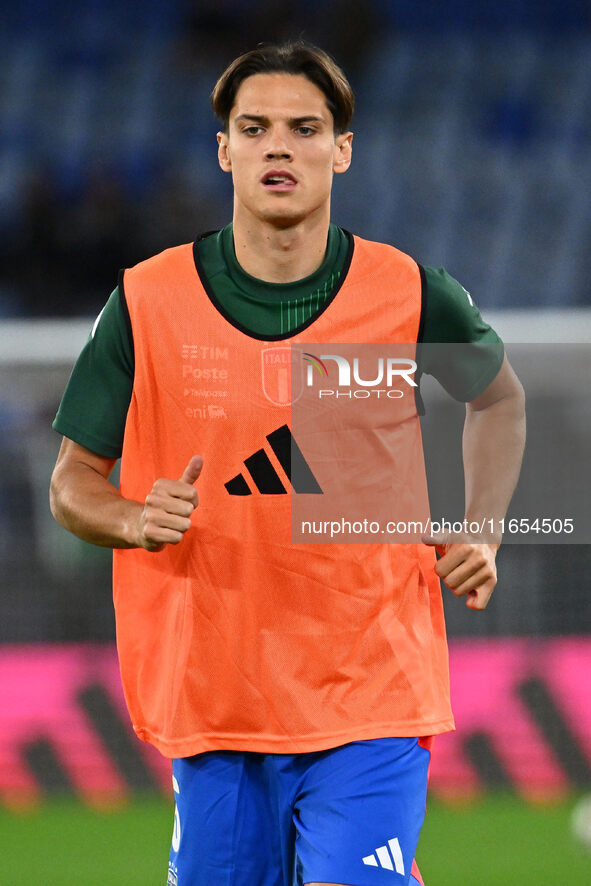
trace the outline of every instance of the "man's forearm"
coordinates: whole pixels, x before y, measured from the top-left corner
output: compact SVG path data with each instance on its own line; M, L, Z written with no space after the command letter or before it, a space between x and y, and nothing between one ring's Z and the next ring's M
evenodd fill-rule
M525 443L525 413L523 392L520 386L516 386L514 392L479 410L472 405L467 407L463 438L463 454L465 478L465 509L466 519L472 521L487 520L487 530L495 541L500 532L500 521L505 515L518 480Z
M67 470L57 467L52 478L50 501L53 515L60 524L80 538L95 545L113 548L126 548L138 546L137 535L137 527L143 507L140 503L124 499L113 485L92 467L84 464L69 464Z
M204 460L197 454L191 458L179 480L164 478L156 479L152 488L142 503L125 498L107 481L116 460L97 455L71 440L64 438L52 477L50 493L51 510L58 522L71 532L84 540L100 546L115 548L141 547L151 552L159 552L168 544L179 544L191 527L191 517L198 504L198 495L194 485L201 472Z

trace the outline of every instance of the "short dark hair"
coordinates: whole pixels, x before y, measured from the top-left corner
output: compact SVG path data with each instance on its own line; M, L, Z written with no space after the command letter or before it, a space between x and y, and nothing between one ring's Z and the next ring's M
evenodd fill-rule
M334 121L334 129L337 134L347 131L353 114L354 104L354 93L343 71L331 57L320 48L302 41L290 41L285 43L262 45L236 58L227 68L217 82L211 96L212 105L215 113L222 121L227 132L230 113L235 101L239 86L244 80L253 75L263 73L281 73L305 76L322 91Z

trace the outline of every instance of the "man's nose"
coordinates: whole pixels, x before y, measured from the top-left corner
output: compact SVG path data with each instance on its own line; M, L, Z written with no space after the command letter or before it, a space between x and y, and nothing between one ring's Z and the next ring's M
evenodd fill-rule
M283 133L277 130L270 132L268 142L265 148L265 155L267 159L285 159L290 160L293 156L293 151Z

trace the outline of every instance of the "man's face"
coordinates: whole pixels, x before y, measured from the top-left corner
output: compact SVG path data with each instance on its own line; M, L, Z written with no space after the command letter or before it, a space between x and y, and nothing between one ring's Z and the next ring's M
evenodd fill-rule
M252 216L280 227L288 227L318 213L329 213L333 173L346 171L350 164L352 133L347 133L334 137L333 118L322 91L303 75L274 73L252 75L240 84L230 115L228 133L218 133L218 155L221 169L232 172L235 198L235 216L245 220Z

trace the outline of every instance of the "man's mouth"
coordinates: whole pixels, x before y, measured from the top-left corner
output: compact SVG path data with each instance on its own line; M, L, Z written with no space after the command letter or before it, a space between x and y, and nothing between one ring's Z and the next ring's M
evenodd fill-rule
M264 174L262 179L262 183L268 190L285 191L293 190L297 183L296 179L291 173L284 171L278 171L272 170Z

